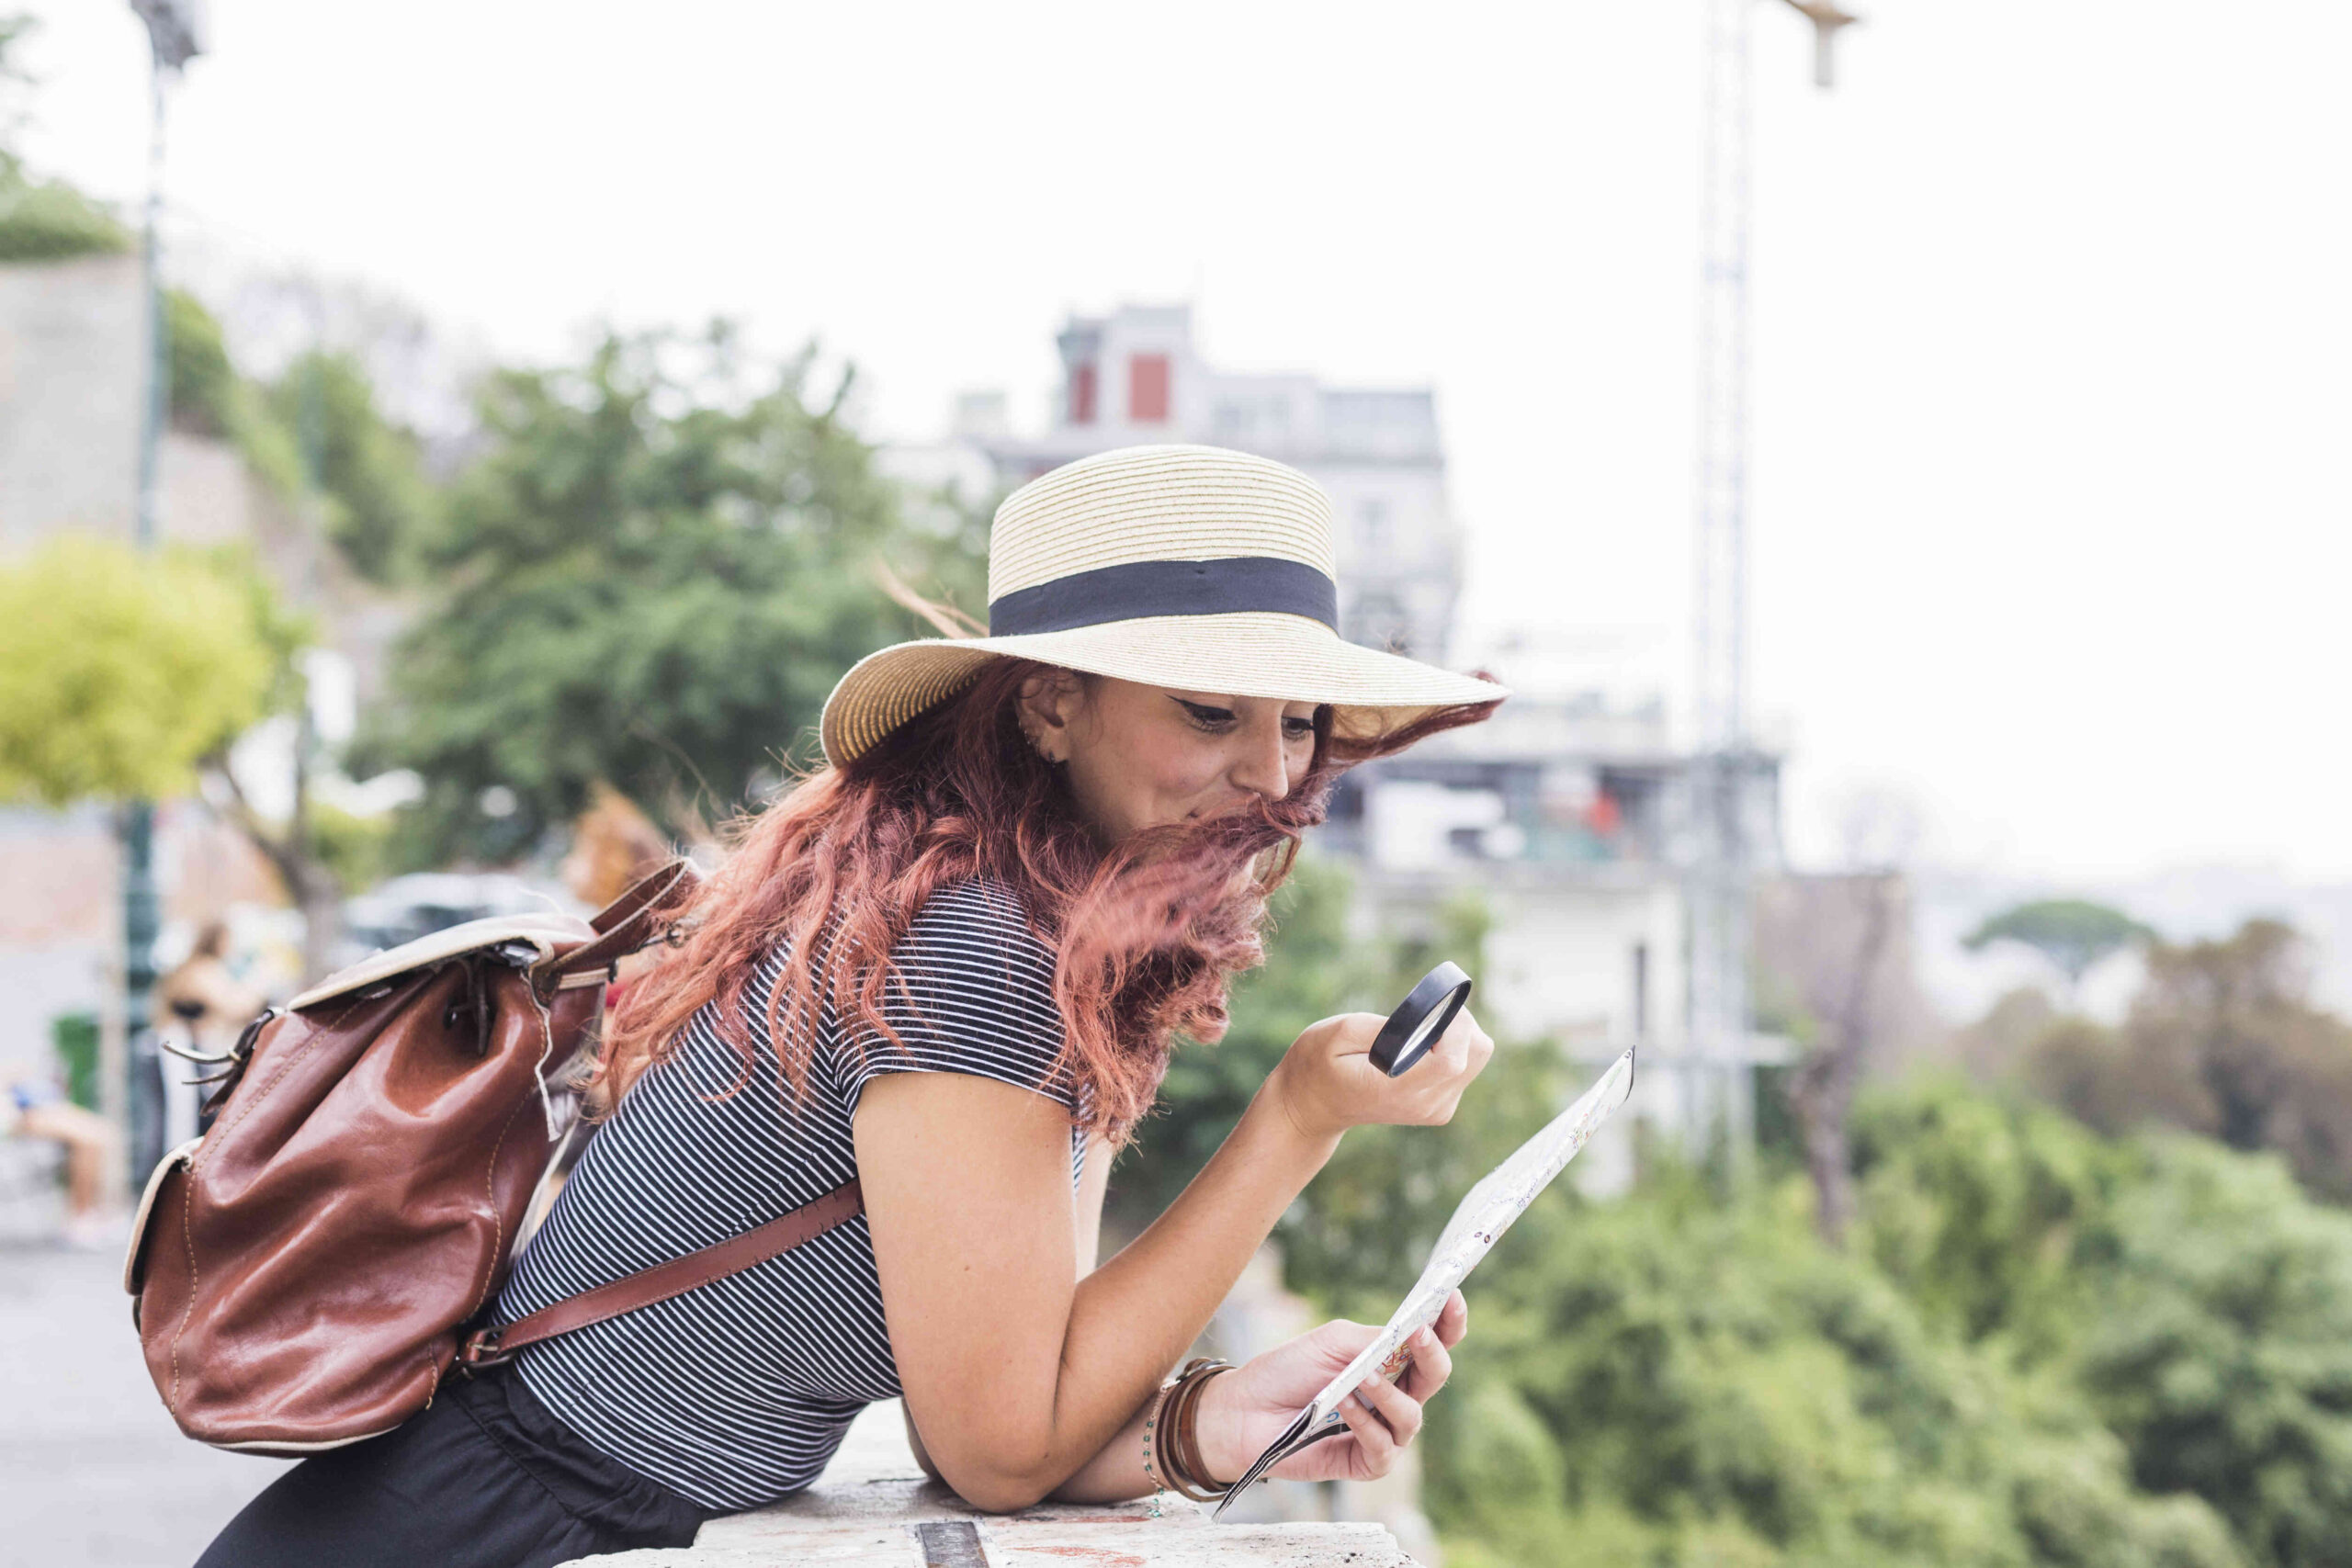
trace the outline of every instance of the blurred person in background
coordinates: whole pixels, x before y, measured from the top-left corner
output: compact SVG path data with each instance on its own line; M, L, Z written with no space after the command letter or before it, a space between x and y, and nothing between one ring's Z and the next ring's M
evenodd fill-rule
M243 1030L267 1004L264 995L240 978L230 964L231 930L226 920L216 917L204 921L187 957L158 979L153 995L152 1023L164 1039L198 1055L219 1055L232 1046ZM163 1057L164 1123L164 1147L172 1150L198 1135L201 1102L209 1091L192 1081L209 1069L166 1053Z
M597 1073L615 1103L497 1300L498 1325L831 1200L850 1216L759 1264L634 1312L524 1346L510 1362L444 1382L429 1408L392 1433L308 1459L277 1480L217 1538L199 1568L311 1564L535 1568L595 1553L690 1544L705 1518L784 1498L815 1481L865 1404L900 1396L922 1466L984 1510L1138 1497L1163 1486L1216 1496L1379 1331L1331 1322L1247 1362L1176 1367L1280 1217L1355 1125L1443 1123L1493 1048L1466 1010L1413 1070L1392 1079L1366 1059L1383 1018L1339 1014L1300 1032L1216 1156L1159 1220L1098 1269L1101 1212L1113 1157L1155 1101L1175 1038L1220 1039L1231 976L1261 961L1267 903L1348 767L1489 715L1504 689L1339 637L1330 500L1294 468L1215 447L1114 451L1054 470L1005 501L991 533L989 635L926 606L947 638L904 643L865 658L836 685L822 716L825 765L738 826L735 848L610 1021ZM1414 1438L1467 1322L1461 1295L1340 1406L1345 1430L1275 1467L1283 1479L1375 1479Z
M56 1143L64 1150L67 1212L63 1239L69 1247L96 1249L119 1246L125 1237L127 1216L113 1200L119 1159L119 1144L112 1128L100 1114L73 1102L58 1081L19 1069L12 1075L0 1073L0 1136Z

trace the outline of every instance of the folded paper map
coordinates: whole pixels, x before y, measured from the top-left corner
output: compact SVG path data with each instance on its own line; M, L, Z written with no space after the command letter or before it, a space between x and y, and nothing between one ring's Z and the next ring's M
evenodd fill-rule
M1478 1182L1464 1196L1432 1249L1422 1275L1382 1331L1252 1463L1217 1506L1216 1516L1283 1460L1315 1443L1349 1431L1339 1407L1374 1371L1394 1381L1407 1363L1403 1344L1416 1330L1433 1322L1452 1293L1515 1220L1581 1149L1602 1121L1628 1098L1634 1075L1635 1051L1630 1048L1574 1103Z

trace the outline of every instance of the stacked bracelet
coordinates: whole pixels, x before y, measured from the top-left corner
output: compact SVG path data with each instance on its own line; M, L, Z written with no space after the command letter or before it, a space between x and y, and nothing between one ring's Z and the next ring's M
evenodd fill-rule
M1223 1498L1231 1488L1208 1481L1197 1440L1197 1409L1201 1391L1212 1377L1233 1369L1230 1362L1210 1358L1195 1358L1164 1387L1146 1424L1144 1444L1146 1474L1193 1502L1212 1502ZM1159 1463L1154 1470L1155 1450Z

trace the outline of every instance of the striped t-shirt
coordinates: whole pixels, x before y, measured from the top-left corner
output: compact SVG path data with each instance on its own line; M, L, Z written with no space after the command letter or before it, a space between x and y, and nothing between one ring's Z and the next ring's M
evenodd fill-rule
M889 987L886 1014L909 1054L876 1039L864 1051L827 1006L819 1022L807 1099L796 1106L767 1038L766 1010L782 953L764 962L745 994L753 1069L713 1029L714 1003L688 1021L673 1057L647 1070L595 1134L499 1298L499 1323L759 1226L831 1190L857 1174L851 1120L865 1083L877 1071L949 1071L984 1076L1077 1103L1067 1072L1057 1066L1065 1032L1052 997L1053 953L1029 931L1015 895L1000 884L979 880L942 890L928 901L892 955L905 984ZM900 1393L866 1219L863 1214L752 1269L522 1350L515 1366L526 1385L564 1422L612 1459L714 1511L752 1507L805 1487L820 1474L860 1408ZM1084 1135L1072 1129L1072 1186L1084 1161Z

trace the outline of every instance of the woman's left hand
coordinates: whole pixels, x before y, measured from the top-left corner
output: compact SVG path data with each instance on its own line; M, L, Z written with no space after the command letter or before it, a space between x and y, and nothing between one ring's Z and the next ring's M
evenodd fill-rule
M1216 1484L1234 1481L1320 1391L1379 1335L1379 1327L1334 1320L1208 1381L1194 1418L1201 1458ZM1272 1469L1274 1479L1370 1481L1387 1473L1400 1450L1414 1439L1422 1424L1422 1407L1451 1374L1450 1346L1459 1342L1466 1329L1466 1301L1456 1290L1432 1325L1417 1331L1404 1342L1409 1361L1395 1384L1375 1376L1339 1406L1349 1434L1317 1442Z

